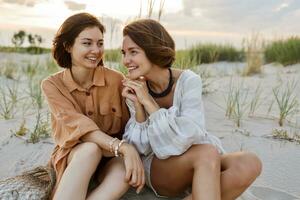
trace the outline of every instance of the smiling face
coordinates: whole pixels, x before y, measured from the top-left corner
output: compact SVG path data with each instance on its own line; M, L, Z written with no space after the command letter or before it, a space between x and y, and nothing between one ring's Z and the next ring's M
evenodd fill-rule
M76 38L73 45L68 51L71 55L72 63L72 67L76 66L77 67L83 67L89 69L96 68L101 60L103 56L103 52L104 48L103 43L103 34L98 27L94 26L96 27L89 27L84 29Z
M123 64L127 67L128 71L128 78L133 79L137 79L141 76L146 76L150 71L153 66L153 65L147 57L143 49L141 49L127 34L123 39L122 49L123 59Z

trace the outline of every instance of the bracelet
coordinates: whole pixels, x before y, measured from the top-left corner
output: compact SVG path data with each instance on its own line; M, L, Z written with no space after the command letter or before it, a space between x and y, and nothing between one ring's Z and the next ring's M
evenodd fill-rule
M114 142L119 138L113 138L109 143L109 150L112 154L113 152L113 146Z
M114 151L115 157L119 157L120 156L119 151L119 149L124 142L126 142L126 140L121 140L117 146L115 147Z

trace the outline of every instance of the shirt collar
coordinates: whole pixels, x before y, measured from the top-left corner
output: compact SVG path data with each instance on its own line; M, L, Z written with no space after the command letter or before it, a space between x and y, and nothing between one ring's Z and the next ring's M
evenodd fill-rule
M71 73L71 69L69 68L63 72L63 81L65 85L69 91L70 92L71 92L77 89L80 90L82 90L82 86L81 88L74 80ZM105 86L105 80L104 67L100 66L101 67L97 67L95 70L93 78L93 85L98 86Z

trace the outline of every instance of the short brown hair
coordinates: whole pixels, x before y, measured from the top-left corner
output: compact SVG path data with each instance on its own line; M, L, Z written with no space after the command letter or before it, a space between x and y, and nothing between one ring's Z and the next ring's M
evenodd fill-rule
M88 13L80 13L71 16L65 20L57 32L57 33L53 41L52 53L55 60L57 61L58 65L64 68L71 68L72 64L71 57L70 53L66 50L71 47L72 47L76 38L85 28L92 27L98 27L101 32L103 33L105 32L105 28L96 17ZM103 65L103 60L101 60L99 64L99 65Z
M123 36L129 36L138 46L144 50L147 57L151 62L161 67L167 68L171 66L175 59L175 45L174 41L170 35L164 27L158 22L154 20L150 19L142 19L129 23L123 30Z

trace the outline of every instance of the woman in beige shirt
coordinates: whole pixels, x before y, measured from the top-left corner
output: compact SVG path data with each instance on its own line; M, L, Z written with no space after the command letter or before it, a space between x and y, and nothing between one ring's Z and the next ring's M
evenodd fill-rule
M65 200L102 199L119 199L128 189L130 185L137 188L137 193L141 190L145 182L144 177L143 165L135 148L121 139L124 127L128 119L128 110L121 95L123 75L103 66L103 34L105 30L102 24L93 16L87 13L80 13L67 18L58 31L53 42L53 55L58 64L65 69L46 78L42 83L42 89L47 100L51 113L53 136L56 145L51 157L51 164L55 170L57 179L56 186L53 192L53 199ZM88 194L88 186L93 174L101 184ZM99 173L94 172L100 168Z
M173 39L162 25L152 19L134 21L123 28L123 42L122 49L124 65L128 68L128 79L124 81L123 96L127 98L131 116L127 124L123 137L130 143L134 144L137 149L141 153L146 175L146 182L157 195L170 197L185 195L187 200L230 200L235 199L243 193L261 172L262 164L258 157L254 153L244 152L225 153L218 138L207 132L205 128L204 115L202 100L202 84L200 76L189 70L182 70L171 68L175 58L175 45ZM191 190L191 194L187 196L184 192Z

